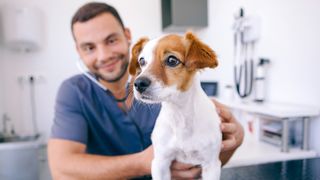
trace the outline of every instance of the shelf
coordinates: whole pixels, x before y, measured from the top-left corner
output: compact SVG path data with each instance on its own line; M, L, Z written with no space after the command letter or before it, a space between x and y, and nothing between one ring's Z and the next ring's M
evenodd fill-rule
M271 138L263 139L270 142L269 143L259 140L257 136L252 135L250 132L246 132L244 142L235 153L231 160L225 167L230 167L251 165L265 163L299 159L315 157L318 155L314 150L308 150L309 146L309 139L308 135L309 129L309 119L319 116L320 112L318 108L299 105L295 105L286 103L273 103L267 102L263 103L249 102L241 102L240 100L230 101L226 101L222 99L216 99L232 109L241 111L255 115L269 121L272 120L281 121L281 138L279 142L272 142L279 145L270 144ZM291 147L289 143L289 123L298 120L302 120L302 142L303 150L299 147Z

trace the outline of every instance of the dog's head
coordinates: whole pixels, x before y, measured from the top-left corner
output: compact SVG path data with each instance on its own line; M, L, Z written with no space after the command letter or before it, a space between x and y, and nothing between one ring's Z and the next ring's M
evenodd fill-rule
M132 51L132 55L129 67L129 71L131 75L136 76L134 83L134 94L137 99L147 103L157 103L163 101L170 100L170 97L182 92L187 91L191 84L193 77L198 70L208 67L213 68L217 66L218 64L215 52L208 46L200 41L195 35L188 31L184 36L175 35L173 34L151 40L144 38L140 39L133 47Z

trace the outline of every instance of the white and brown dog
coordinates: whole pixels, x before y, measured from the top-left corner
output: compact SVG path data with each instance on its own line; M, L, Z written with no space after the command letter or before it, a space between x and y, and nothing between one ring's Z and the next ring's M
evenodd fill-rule
M171 179L170 166L173 160L190 164L201 165L202 169L202 178L206 180L215 180L220 179L221 163L219 158L222 136L221 131L219 126L220 120L213 103L202 90L197 73L198 70L208 67L213 68L217 66L217 62L216 55L213 50L203 43L190 32L182 36L172 34L148 41L147 37L140 39L134 46L132 50L132 57L129 68L130 74L137 76L134 82L134 94L135 98L146 103L162 103L162 107L154 128L152 135L152 139L154 150L154 158L152 162L152 175L154 180L167 180Z

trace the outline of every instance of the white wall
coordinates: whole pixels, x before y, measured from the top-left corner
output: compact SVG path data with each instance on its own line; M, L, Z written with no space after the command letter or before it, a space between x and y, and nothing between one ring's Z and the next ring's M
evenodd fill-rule
M197 32L202 39L215 49L219 56L220 64L216 70L204 72L203 79L219 80L223 84L232 82L232 33L231 28L234 12L241 6L245 8L248 14L255 14L260 16L262 21L262 36L257 49L259 56L271 58L272 63L269 74L268 100L272 101L293 103L320 107L320 81L316 79L320 74L318 70L320 63L319 59L320 35L320 11L316 11L320 5L320 1L314 0L286 0L280 1L272 0L266 1L242 0L238 1L226 0L209 0L209 27ZM34 74L44 76L44 81L38 83L36 88L37 108L37 118L40 129L48 135L50 131L53 115L54 101L57 89L62 80L78 72L74 63L77 57L70 31L70 19L77 8L87 1L83 0L57 0L53 1L47 0L1 0L0 5L7 4L23 5L24 4L37 6L44 12L46 23L46 36L44 46L40 52L23 55L4 50L3 57L0 62L0 68L6 69L3 73L3 82L0 86L5 88L0 90L0 98L3 108L14 121L18 131L30 131L30 110L28 98L29 90L27 84L18 84L17 77L21 75ZM157 36L161 34L160 0L153 1L147 0L123 1L112 0L106 1L115 6L119 11L124 20L125 25L131 28L134 41L143 36ZM316 132L320 130L320 119L311 123L311 136L312 146L320 152L320 143L315 141Z
M232 65L233 53L232 49L233 45L233 39L231 28L233 20L233 14L237 11L239 7L244 7L247 14L251 14L258 15L262 21L261 38L258 44L257 51L257 55L261 57L268 57L272 61L269 73L268 99L271 101L286 102L309 105L320 106L320 82L317 78L320 74L318 68L320 64L319 58L320 36L320 24L318 23L320 19L320 12L317 10L320 5L320 1L314 0L288 0L279 2L275 0L263 1L256 1L252 0L242 1L233 1L209 0L210 12L210 27L200 32L201 37L206 41L218 52L220 61L220 66L211 77L228 82L233 82Z
M4 75L3 70L3 66L1 65L1 61L4 59L2 49L0 49L0 132L2 129L2 119L4 110L3 103L4 105L3 93L4 85L3 87L4 83L3 78Z
M47 133L49 130L52 119L53 109L53 105L56 91L61 80L67 76L72 74L76 71L70 62L76 57L71 44L72 40L68 31L69 27L68 25L69 20L63 16L72 16L68 9L72 9L73 4L66 5L61 1L1 1L1 5L5 4L8 5L34 6L42 10L44 14L45 24L45 31L46 37L41 51L27 54L21 54L5 50L4 51L4 58L1 62L1 66L3 67L5 76L4 77L5 88L3 93L4 95L4 104L6 112L10 118L14 121L17 132L24 133L32 133L30 102L30 88L26 82L22 83L18 83L18 77L22 75L28 75L35 74L42 75L45 81L37 84L36 89L37 115L38 125L41 130Z
M3 48L1 42L0 44L0 132L2 129L2 120L4 109L3 105L4 103L3 95L4 83L3 77L4 75L3 70L3 66L1 65L1 61L2 62L4 58L3 53ZM2 32L2 28L3 30L1 23L1 12L0 14L0 39L3 39Z

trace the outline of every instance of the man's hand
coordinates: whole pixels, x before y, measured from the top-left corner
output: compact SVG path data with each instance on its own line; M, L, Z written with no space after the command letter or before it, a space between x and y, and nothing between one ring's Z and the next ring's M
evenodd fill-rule
M217 111L221 119L221 130L223 134L223 138L222 147L220 155L220 159L221 159L223 165L230 159L232 155L238 147L242 144L244 136L244 131L242 126L236 120L230 111L229 108L213 99L214 104L216 105Z

